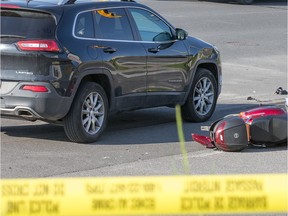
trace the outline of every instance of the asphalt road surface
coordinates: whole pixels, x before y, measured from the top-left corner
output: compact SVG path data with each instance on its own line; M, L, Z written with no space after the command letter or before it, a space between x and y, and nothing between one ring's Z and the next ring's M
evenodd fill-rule
M257 102L245 100L250 96L263 100L267 103L283 102L285 97L273 94L279 86L287 88L287 6L285 2L269 1L258 1L255 5L246 6L233 3L226 4L213 2L183 1L165 1L141 0L139 1L152 7L170 21L175 26L187 30L189 34L215 44L222 53L223 71L223 90L215 113L210 121L202 124L183 123L189 162L189 173L194 174L224 174L287 173L287 147L283 146L271 148L250 148L238 153L231 153L211 150L203 147L192 140L191 133L206 133L200 131L200 125L209 125L213 121L228 114L235 113L257 106ZM37 121L35 122L1 119L1 177L6 178L92 176L163 175L173 175L184 174L183 161L177 134L174 109L165 107L123 113L110 118L108 129L97 143L87 144L80 144L69 142L65 135L62 127Z

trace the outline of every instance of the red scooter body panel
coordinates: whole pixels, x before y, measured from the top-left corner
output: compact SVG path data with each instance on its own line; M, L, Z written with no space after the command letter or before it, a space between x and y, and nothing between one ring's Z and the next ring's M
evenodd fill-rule
M282 109L278 107L274 106L262 106L264 107L260 107L248 110L249 111L241 112L239 115L240 117L246 121L248 121L245 123L251 123L253 120L254 119L266 116L277 115L284 115L286 114L285 110Z
M192 134L192 139L197 142L203 145L208 148L215 148L215 147L211 142L211 141L210 137L197 134Z

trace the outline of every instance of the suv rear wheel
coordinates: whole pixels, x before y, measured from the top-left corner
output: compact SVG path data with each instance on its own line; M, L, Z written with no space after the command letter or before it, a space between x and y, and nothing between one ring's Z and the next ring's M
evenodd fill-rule
M102 87L98 83L88 82L81 86L77 95L76 96L71 109L67 115L64 120L64 127L66 134L71 141L82 143L83 142L93 142L97 140L104 130L106 126L107 122L108 111L108 102L106 94Z
M202 122L208 120L212 115L214 111L216 105L217 97L217 87L216 80L212 72L207 69L202 68L198 68L192 84L191 90L190 91L186 103L182 107L182 116L184 120L189 121L198 122Z

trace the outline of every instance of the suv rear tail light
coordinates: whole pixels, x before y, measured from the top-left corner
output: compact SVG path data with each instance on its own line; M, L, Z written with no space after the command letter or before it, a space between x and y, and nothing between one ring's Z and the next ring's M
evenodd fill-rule
M20 89L25 90L26 90L34 92L48 92L48 90L45 86L33 85L25 85Z
M56 42L57 41L51 40L27 40L23 41L18 41L17 44L20 49L24 51L41 51L54 52L58 52L61 50Z
M0 4L1 9L2 7L5 8L21 8L19 6L10 4Z

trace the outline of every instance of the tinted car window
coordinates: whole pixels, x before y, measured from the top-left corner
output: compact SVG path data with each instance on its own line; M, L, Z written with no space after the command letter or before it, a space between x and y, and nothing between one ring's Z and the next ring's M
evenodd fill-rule
M145 41L169 41L173 39L173 35L172 35L170 27L158 17L151 13L145 10L139 9L129 9L134 19L136 24L142 40Z
M90 38L94 38L94 33L93 16L91 12L86 12L84 13L80 13L82 14L78 15L75 26L75 35L79 37Z
M50 39L54 37L55 31L56 26L54 18L50 15L45 13L31 12L27 11L3 10L1 8L1 35L2 37L6 35L9 36L20 36L24 38L33 38Z
M129 21L125 12L124 9L118 9L106 9L94 11L96 22L97 29L96 30L96 37L99 38L104 39L125 40L133 40L133 36Z

